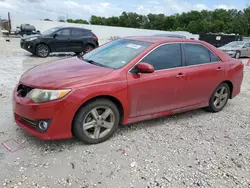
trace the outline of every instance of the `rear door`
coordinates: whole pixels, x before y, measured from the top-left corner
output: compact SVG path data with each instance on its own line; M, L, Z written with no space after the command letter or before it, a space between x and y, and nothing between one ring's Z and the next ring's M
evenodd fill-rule
M85 30L81 29L74 28L73 30L72 28L72 32L71 41L73 48L71 49L75 52L83 52L84 48L84 42L86 38L87 35L86 34Z
M51 49L52 47L53 51L58 52L71 52L70 50L72 46L71 46L70 42L69 38L70 40L71 30L68 28L64 28L66 29L61 29L55 33L56 35L51 43Z
M128 92L129 100L131 108L130 113L130 117L134 117L157 113L179 108L182 102L182 94L186 83L186 79L184 69L182 69L182 56L181 45L176 43L177 44L166 44L162 45L155 49L143 58L140 62L145 62L151 64L155 69L155 73L145 74L139 74L133 73L133 69L129 72L127 77L128 81Z
M185 70L187 74L187 82L185 90L183 93L183 107L194 106L192 105L197 105L208 102L212 93L215 89L224 79L224 71L226 67L225 63L221 62L221 60L212 52L207 48L201 44L189 43L184 43L183 46L185 57L185 66L186 66Z

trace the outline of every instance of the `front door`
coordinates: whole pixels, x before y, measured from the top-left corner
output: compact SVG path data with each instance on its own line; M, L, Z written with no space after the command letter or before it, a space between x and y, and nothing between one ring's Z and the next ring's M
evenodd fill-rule
M136 117L150 114L157 113L180 108L182 101L182 93L186 83L186 78L184 70L182 67L182 55L181 48L180 44L164 44L155 49L140 61L151 64L155 69L155 73L143 74L139 74L133 73L133 70L127 74L128 84L128 94L130 105L130 117ZM136 69L136 66L133 68Z
M67 28L63 29L62 29L55 33L56 34L52 43L51 44L51 48L54 50L52 51L59 52L71 52L72 44L70 42L71 30Z
M187 80L186 89L183 96L184 101L183 104L186 107L206 103L209 101L210 97L217 86L223 81L224 81L224 77L225 63L221 62L219 58L208 49L202 45L198 44L191 44L187 43L183 44L184 48L185 58L185 63L186 67L185 69L187 76Z

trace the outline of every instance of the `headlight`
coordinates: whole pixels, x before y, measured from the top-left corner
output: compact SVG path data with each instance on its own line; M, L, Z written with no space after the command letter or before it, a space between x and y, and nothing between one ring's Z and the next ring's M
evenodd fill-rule
M227 52L231 54L232 54L236 52L236 51L231 50L229 51Z
M60 90L47 90L37 89L33 89L28 93L27 98L31 99L32 100L37 103L47 102L50 101L60 99L67 95L71 90L72 89Z
M26 39L26 41L31 41L37 39L37 37L34 37Z

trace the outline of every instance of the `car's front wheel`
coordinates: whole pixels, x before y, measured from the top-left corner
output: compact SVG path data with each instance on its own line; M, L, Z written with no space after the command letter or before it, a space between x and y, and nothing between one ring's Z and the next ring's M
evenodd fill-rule
M74 119L73 124L73 132L76 137L80 140L88 144L96 144L105 141L111 137L113 135L117 128L120 121L120 114L118 109L116 105L111 101L107 99L98 99L90 102L86 105L83 106L77 113Z
M205 109L211 112L218 112L222 110L226 105L230 96L230 91L229 87L227 83L222 83L216 88L211 96L209 102L209 106Z
M45 58L46 57L50 54L50 50L48 46L44 44L39 44L38 46L37 44L36 50L36 54L37 56Z
M238 59L240 58L241 54L238 50L235 55L235 58Z

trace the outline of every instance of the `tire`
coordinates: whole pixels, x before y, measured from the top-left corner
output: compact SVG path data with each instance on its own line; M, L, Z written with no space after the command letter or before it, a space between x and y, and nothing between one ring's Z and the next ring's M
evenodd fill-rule
M120 114L118 109L116 105L111 101L107 99L98 99L90 102L83 106L77 113L74 119L73 124L72 131L73 129L73 135L75 135L78 139L87 144L95 144L103 142L109 139L114 133L118 127L120 120Z
M235 58L238 59L240 58L241 54L238 50L235 55Z
M224 83L221 83L214 91L210 98L209 102L209 106L206 108L205 108L207 111L215 113L221 111L226 105L229 99L230 94L230 90L228 84Z
M87 44L84 49L84 53L87 53L94 49L95 48L91 45Z
M74 52L76 56L77 54L77 56L81 54L83 52Z
M48 56L49 56L50 52L50 48L45 44L39 44L38 46L37 44L36 51L36 55L40 57L45 58Z

